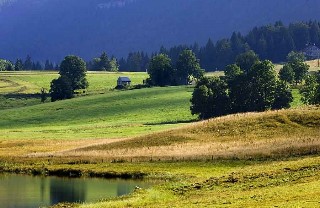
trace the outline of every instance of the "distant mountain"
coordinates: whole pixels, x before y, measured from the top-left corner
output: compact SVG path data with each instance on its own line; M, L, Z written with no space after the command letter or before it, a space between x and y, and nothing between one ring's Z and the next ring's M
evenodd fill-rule
M0 0L0 58L4 58L14 60L19 57L24 58L28 54L35 60L42 60L49 59L58 61L68 54L75 54L87 59L97 56L103 51L118 56L125 56L131 51L143 50L149 52L158 50L161 45L168 46L180 44L190 44L197 42L203 45L210 37L214 40L230 36L233 31L247 32L253 27L271 23L280 20L286 24L290 22L316 20L320 20L320 0L187 0Z

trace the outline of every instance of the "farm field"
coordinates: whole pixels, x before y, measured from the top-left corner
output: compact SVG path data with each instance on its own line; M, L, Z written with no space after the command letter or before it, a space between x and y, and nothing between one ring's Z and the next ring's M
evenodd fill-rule
M119 74L99 73L89 73L88 78L91 85L86 96L80 96L74 99L41 104L39 98L32 98L37 101L32 104L28 95L37 92L50 80L56 77L57 73L24 72L20 74L1 73L0 92L3 96L16 92L30 102L25 105L15 101L0 109L0 172L9 172L29 174L45 174L75 171L84 176L117 177L142 175L145 179L160 180L160 184L150 189L138 190L128 196L111 199L104 199L100 202L88 204L57 205L57 207L69 206L74 207L258 207L268 207L272 206L285 207L317 207L320 203L320 155L320 108L316 106L303 106L299 99L300 95L297 89L293 91L295 98L292 109L259 113L236 114L208 120L196 122L196 117L190 114L190 100L193 90L193 86L150 88L122 91L110 90ZM135 83L141 83L146 77L146 73L132 73L121 75L133 77ZM3 79L18 83L19 87ZM101 83L104 79L108 80L105 85ZM19 92L14 90L24 88Z
M43 87L48 92L50 88L50 84L53 79L58 78L58 72L36 71L20 71L18 72L0 72L0 109L5 109L28 106L35 105L40 103L40 92ZM120 76L128 76L132 79L132 84L142 84L143 80L149 76L145 73L129 72L122 73L122 72L117 73L103 72L88 72L87 75L88 82L90 83L89 87L85 93L88 94L97 94L110 92L116 85L117 78ZM49 102L49 99L46 101Z

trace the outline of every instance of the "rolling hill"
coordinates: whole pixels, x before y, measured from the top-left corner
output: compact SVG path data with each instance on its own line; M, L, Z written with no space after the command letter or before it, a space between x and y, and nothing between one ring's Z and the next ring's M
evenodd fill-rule
M54 207L164 207L208 207L212 206L223 207L269 207L273 206L286 207L316 207L319 203L320 153L320 106L304 106L292 109L257 113L236 114L193 123L195 117L190 115L189 101L193 88L184 86L156 88L122 91L102 90L111 83L107 78L118 74L100 73L89 74L95 92L90 95L69 100L0 110L0 173L6 172L39 175L79 176L111 178L120 177L126 178L145 177L149 179L156 179L156 185L149 189L136 189L132 194L118 198L107 198L91 204L61 204ZM58 74L50 73L46 76L39 72L7 72L3 74L10 83L0 80L0 89L14 90L24 88L20 95L27 94L37 89ZM137 74L136 80L142 80L141 74Z

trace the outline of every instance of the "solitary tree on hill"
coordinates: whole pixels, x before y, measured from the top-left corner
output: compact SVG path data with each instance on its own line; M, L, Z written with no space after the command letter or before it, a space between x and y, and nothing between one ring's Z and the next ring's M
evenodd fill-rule
M60 66L60 72L59 70L60 77L57 79L52 80L50 89L51 101L53 102L57 100L60 100L72 98L75 90L82 89L86 89L84 88L88 87L88 83L86 79L86 65L84 61L79 57L71 55L65 57Z
M69 99L73 97L73 90L69 79L65 76L61 76L57 79L52 80L50 88L51 101L54 102L58 100L60 100Z
M59 74L62 76L67 78L70 82L70 83L72 90L84 89L88 87L88 83L86 77L86 64L82 58L72 55L68 56L66 56L62 62L61 62Z

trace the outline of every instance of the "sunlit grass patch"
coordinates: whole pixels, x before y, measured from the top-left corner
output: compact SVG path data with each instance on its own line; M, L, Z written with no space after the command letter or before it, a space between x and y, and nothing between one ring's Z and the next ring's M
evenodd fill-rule
M69 100L32 106L21 108L4 110L0 111L2 116L0 123L0 138L5 139L37 139L41 138L64 139L76 139L128 137L144 134L163 129L174 127L193 120L197 117L191 115L189 108L189 100L191 96L192 88L186 87L168 87L166 88L154 88L137 90L121 91L115 91L100 95L92 95Z

